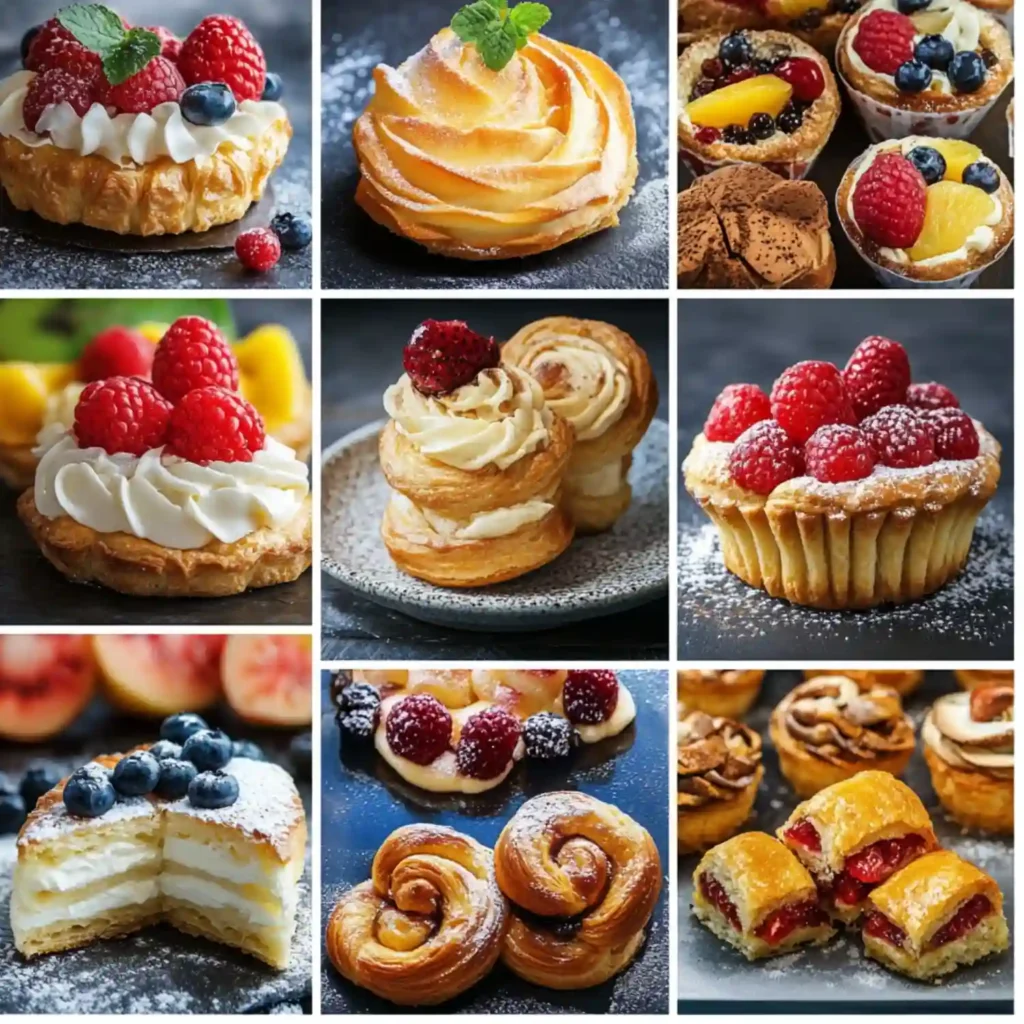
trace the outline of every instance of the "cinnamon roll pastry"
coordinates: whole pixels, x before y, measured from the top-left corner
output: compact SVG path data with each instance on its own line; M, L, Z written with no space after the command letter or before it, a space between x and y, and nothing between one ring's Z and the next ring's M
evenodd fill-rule
M353 128L353 139L361 174L355 201L379 224L442 255L472 260L494 260L540 253L618 223L618 213L632 193L638 171L635 128L629 92L617 74L594 54L535 34L499 72L488 69L474 46L464 43L446 27L396 69L383 64L374 69L375 94Z
M628 480L631 454L646 433L657 407L658 391L646 354L628 334L605 322L552 316L524 326L503 346L503 361L526 370L541 384L547 405L572 425L576 440L563 485L563 501L580 532L593 533L610 528L631 504L631 490Z
M512 903L512 918L502 951L502 960L514 973L530 982L554 989L579 989L598 985L622 971L638 953L662 886L662 865L654 842L648 831L618 809L581 792L552 792L529 799L504 828L494 850L497 884Z
M509 921L509 905L495 882L493 852L476 841L442 825L420 824L401 827L387 838L375 855L370 879L345 893L332 911L326 930L326 950L333 965L347 980L403 1007L440 1004L460 995L484 977L497 962Z
M729 719L711 716L695 710L679 721L677 741L678 831L679 852L685 854L708 849L735 833L749 817L763 775L761 738L753 729Z
M765 673L761 670L678 670L677 675L677 687L678 707L680 717L687 712L698 710L713 716L739 718L747 712L757 698Z
M1013 686L1014 674L1013 670L999 670L982 669L978 670L954 670L954 674L959 684L966 690L972 690L980 686L995 684Z
M924 677L923 670L862 670L840 669L808 669L803 672L805 678L811 679L826 675L841 675L853 680L865 691L880 685L896 690L902 697L906 697L918 688Z
M925 760L929 767L934 788L944 808L961 825L1000 834L1012 834L1014 830L1014 689L1007 685L989 685L966 692L953 693L940 698L929 711L922 729Z
M905 770L915 747L914 726L903 710L899 693L879 684L865 690L844 675L822 675L799 684L775 707L770 720L770 734L779 757L781 771L800 797L806 798L835 783L868 769L883 771L899 776Z

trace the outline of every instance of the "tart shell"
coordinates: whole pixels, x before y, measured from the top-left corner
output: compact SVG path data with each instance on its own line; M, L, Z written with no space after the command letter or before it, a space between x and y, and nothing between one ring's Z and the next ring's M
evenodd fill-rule
M1003 835L1012 835L1014 831L1014 784L1012 778L1003 779L990 777L982 772L967 771L951 765L925 744L923 753L931 775L932 785L946 812L957 822L966 827Z
M843 27L849 19L850 15L835 12L826 14L815 29L799 29L790 24L785 24L782 19L774 20L755 7L726 0L679 0L678 15L680 32L689 35L728 31L739 28L756 30L785 29L809 44L826 56L832 55ZM822 9L826 6L823 0Z
M680 855L704 851L727 839L739 830L750 814L764 773L764 766L758 766L756 774L749 784L732 799L712 802L697 808L678 808L678 847Z

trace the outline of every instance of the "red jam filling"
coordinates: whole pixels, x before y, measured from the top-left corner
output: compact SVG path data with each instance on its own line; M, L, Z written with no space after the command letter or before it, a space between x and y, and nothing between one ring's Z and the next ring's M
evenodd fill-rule
M866 914L863 928L864 934L880 939L898 948L902 948L906 939L906 933L884 915L876 911L870 911Z
M964 902L952 919L936 932L929 944L930 948L937 948L963 936L972 930L986 917L993 912L993 906L989 898L981 893Z
M828 916L815 900L805 902L784 907L774 912L756 929L755 934L770 945L777 945L797 928L815 927L827 922Z
M821 852L821 841L820 836L815 828L809 821L804 820L797 823L785 832L785 838L814 852Z
M741 926L737 909L729 898L722 885L713 877L705 873L701 876L699 884L703 895L708 901L715 905L735 929L739 930Z
M924 852L927 844L924 838L917 834L910 834L897 838L881 840L866 847L846 859L843 872L833 882L832 895L838 904L855 905L861 902L874 887L882 883L898 870Z

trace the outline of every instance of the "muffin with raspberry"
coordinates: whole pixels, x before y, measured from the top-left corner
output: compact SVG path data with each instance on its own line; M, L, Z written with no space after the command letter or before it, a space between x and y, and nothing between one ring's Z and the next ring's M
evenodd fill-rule
M826 59L799 38L779 31L739 31L724 35L711 35L688 46L680 57L678 67L679 102L678 137L681 157L696 177L728 164L758 164L785 178L797 179L805 176L833 130L839 111L838 90Z
M1014 193L1008 178L977 146L965 140L912 136L899 140L887 140L872 146L849 167L842 179L836 197L836 214L850 242L886 287L968 288L1007 252L1014 233Z
M268 74L264 52L242 21L222 14L205 18L183 41L163 27L128 29L118 15L101 4L76 4L64 8L27 39L22 69L0 82L0 184L16 209L29 211L58 224L78 223L119 234L142 236L199 232L239 220L263 194L271 176L285 158L292 131L287 112L280 102L280 78Z
M907 351L892 339L872 335L857 346L844 369L823 361L803 361L783 371L768 395L755 384L731 385L719 396L683 465L686 488L718 528L725 567L750 585L796 604L829 609L864 608L919 599L943 586L962 570L967 560L976 521L996 489L1000 474L1000 445L982 424L960 409L954 392L935 382L913 383Z
M835 53L838 72L872 140L897 139L913 134L950 138L968 138L1013 78L1014 66L1011 35L993 15L966 0L870 0L844 27Z

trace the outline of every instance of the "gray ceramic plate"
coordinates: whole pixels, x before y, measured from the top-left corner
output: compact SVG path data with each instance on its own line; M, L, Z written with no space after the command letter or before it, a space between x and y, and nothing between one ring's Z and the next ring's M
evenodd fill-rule
M385 423L375 422L342 438L324 452L322 460L322 564L325 571L351 589L384 606L436 624L474 630L518 631L549 627L619 612L665 595L668 587L668 431L666 423L655 420L635 453L630 477L634 499L625 516L606 534L578 539L558 560L518 579L486 588L455 590L438 587L402 573L391 560L378 533L389 490L378 463L377 438Z

